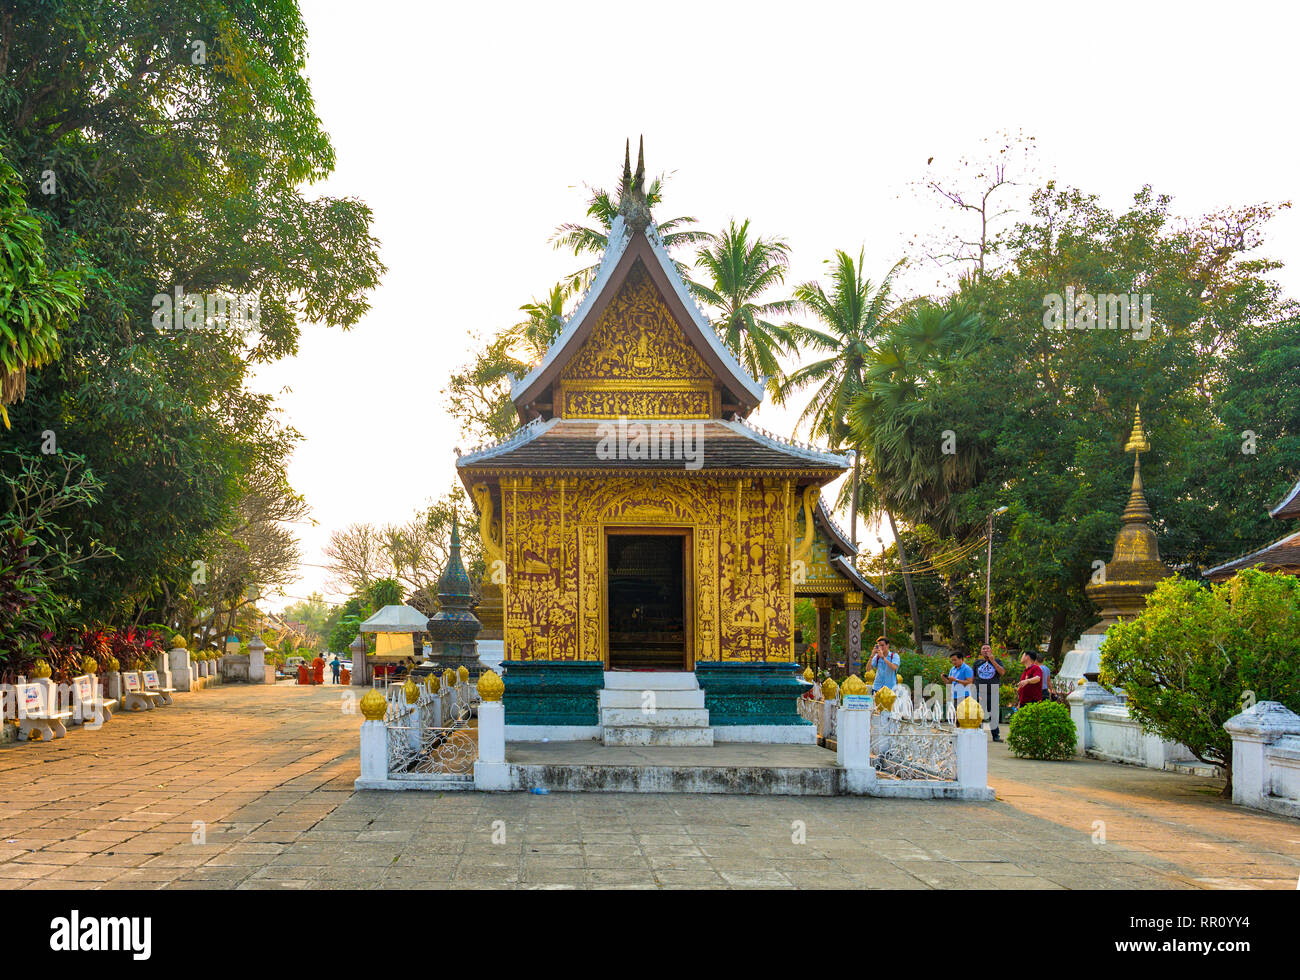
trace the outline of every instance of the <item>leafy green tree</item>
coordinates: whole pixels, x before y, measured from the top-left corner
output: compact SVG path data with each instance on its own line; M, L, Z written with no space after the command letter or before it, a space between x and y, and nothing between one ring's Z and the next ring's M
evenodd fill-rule
M362 617L355 615L344 615L330 632L328 642L329 652L346 653L351 644L360 632L359 628L362 621Z
M80 307L83 299L83 275L79 269L51 269L47 264L43 227L39 216L27 206L18 172L0 155L0 420L10 429L7 407L25 396L27 371L54 361L60 352L58 334Z
M748 219L738 225L733 219L720 236L710 236L697 252L697 266L705 273L687 281L691 291L715 311L713 326L723 341L754 379L767 376L778 387L783 374L778 355L786 351L791 342L791 327L774 323L772 318L791 316L798 306L793 299L763 299L764 295L783 283L789 260L789 245L779 237L751 236Z
M393 578L384 578L373 582L366 588L365 599L372 611L377 611L388 605L399 605L404 602L402 584Z
M240 502L274 414L273 400L247 391L250 368L294 351L302 318L346 328L359 320L382 270L366 206L354 200L302 196L301 185L324 178L334 166L333 152L316 116L305 77L305 31L296 3L284 0L252 5L225 0L106 4L55 1L5 5L0 11L0 148L24 178L29 208L41 210L50 269L87 269L81 311L60 331L61 360L28 371L27 399L12 416L14 444L32 451L52 432L60 449L81 455L106 490L90 508L89 521L118 558L86 569L71 602L85 619L160 620L168 588L182 587L238 524ZM200 297L204 306L181 331L165 307L181 294ZM248 319L217 315L231 297L247 298ZM272 441L282 464L290 438ZM51 194L37 175L52 174Z
M1250 702L1272 700L1300 712L1300 649L1295 642L1300 633L1300 580L1291 575L1248 569L1210 588L1176 576L1161 582L1137 618L1111 626L1102 649L1100 679L1107 687L1123 687L1131 715L1149 732L1183 744L1201 761L1221 766L1229 776L1222 795L1231 799L1233 746L1223 724Z

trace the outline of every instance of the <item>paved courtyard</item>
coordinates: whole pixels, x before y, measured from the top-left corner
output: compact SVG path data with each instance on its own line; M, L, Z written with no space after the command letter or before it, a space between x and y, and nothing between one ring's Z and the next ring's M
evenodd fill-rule
M229 686L178 697L176 705L141 715L119 716L98 732L74 731L56 743L0 745L0 888L688 887L1061 888L1296 888L1300 870L1300 822L1238 809L1217 798L1218 784L1208 779L1094 762L1044 763L1013 759L1000 744L991 746L990 779L999 800L988 803L841 798L598 794L356 793L359 715L343 712L343 689Z

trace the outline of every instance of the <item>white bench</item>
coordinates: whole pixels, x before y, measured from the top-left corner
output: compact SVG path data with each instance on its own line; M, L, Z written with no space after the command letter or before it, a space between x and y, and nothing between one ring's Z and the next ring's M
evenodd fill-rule
M73 703L73 722L79 724L100 724L112 719L112 708L118 704L116 700L103 697L102 687L94 675L86 674L74 678L72 687Z
M170 705L174 703L172 695L176 692L174 687L160 687L158 670L150 670L141 672L143 691L147 695L157 694L161 695L161 704Z
M123 696L123 705L126 710L134 712L149 710L161 704L164 694L144 690L138 672L121 672L124 687Z
M16 685L17 715L19 723L19 741L46 741L64 737L66 733L65 720L72 718L72 712L56 710L54 702L54 688L52 684L28 683Z

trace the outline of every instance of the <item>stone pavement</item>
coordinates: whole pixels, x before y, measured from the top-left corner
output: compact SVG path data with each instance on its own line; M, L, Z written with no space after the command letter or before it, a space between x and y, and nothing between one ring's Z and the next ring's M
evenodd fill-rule
M990 770L999 801L979 804L889 799L598 794L354 793L360 716L341 711L346 689L230 686L177 697L176 706L117 718L98 732L73 731L62 741L0 745L0 888L17 888L712 887L1035 888L1296 888L1300 867L1300 822L1235 808L1219 799L1213 780L1089 761L1042 763L1009 758L1003 745L991 746Z

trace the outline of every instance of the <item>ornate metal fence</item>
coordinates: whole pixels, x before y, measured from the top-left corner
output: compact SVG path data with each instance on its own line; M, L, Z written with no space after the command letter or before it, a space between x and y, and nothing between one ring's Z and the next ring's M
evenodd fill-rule
M923 704L913 707L909 693L902 686L895 688L896 698L890 711L874 710L871 721L871 758L878 775L889 778L924 780L956 780L955 720L953 707L939 700L929 706ZM797 702L800 715L815 724L818 738L835 740L837 734L838 704L802 698Z
M477 732L471 725L477 698L474 688L466 681L449 687L442 684L436 692L427 684L420 684L416 703L407 703L404 684L391 683L385 691L388 707L385 717L387 735L388 769L390 776L405 774L452 775L470 774L478 755Z
M955 729L933 720L925 708L917 708L915 718L893 711L880 712L872 716L871 747L872 764L879 775L903 779L956 780Z

